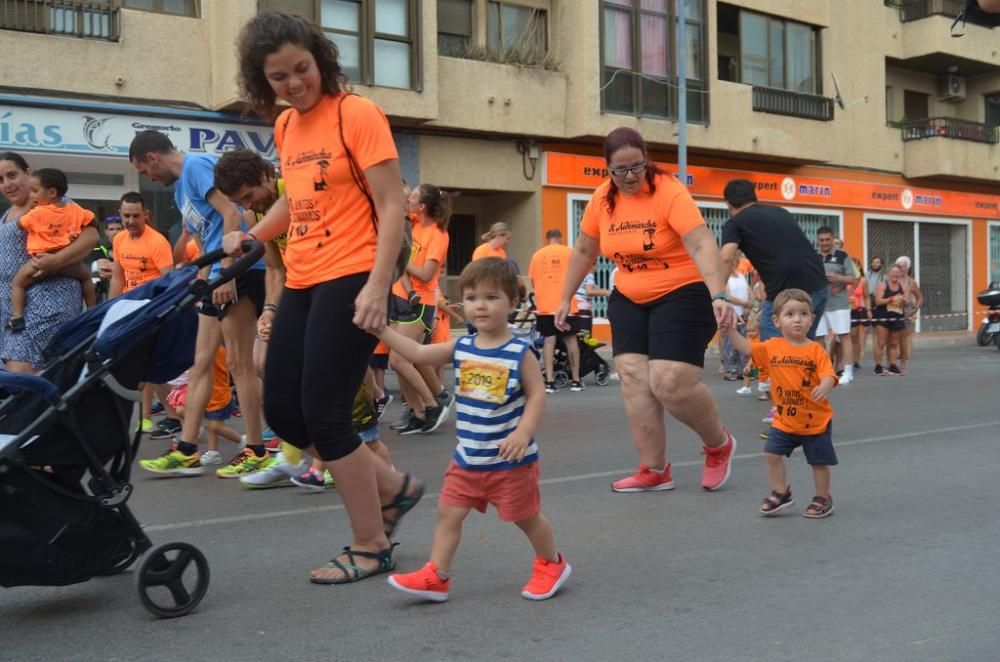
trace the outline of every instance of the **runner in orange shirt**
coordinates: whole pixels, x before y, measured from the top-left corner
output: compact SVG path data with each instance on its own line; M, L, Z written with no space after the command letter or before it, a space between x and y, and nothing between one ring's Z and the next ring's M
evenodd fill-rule
M264 374L265 416L279 436L321 458L333 476L348 513L353 535L350 545L329 564L310 573L313 583L338 584L359 581L394 568L390 539L403 516L416 505L423 493L422 483L400 473L365 448L352 423L352 408L376 341L370 333L385 329L389 291L403 236L404 211L398 157L387 118L374 103L342 91L336 49L320 28L300 17L267 10L250 19L241 32L238 42L240 83L246 101L263 117L276 117L279 99L290 106L276 118L275 135L286 190L249 234L235 231L224 238L226 252L237 254L244 239L269 241L287 231L286 282L274 320Z
M46 168L34 171L30 178L30 199L37 205L17 221L18 226L27 234L26 249L29 256L54 253L68 246L80 236L84 227L92 225L94 221L93 213L72 202L65 202L68 185L66 175L60 170ZM19 333L25 331L24 309L27 302L27 289L41 278L50 275L61 275L77 279L80 283L87 306L92 307L96 302L96 291L89 269L80 262L72 264L53 274L41 274L29 259L14 275L11 285L11 301L12 315L7 324L12 333Z
M491 225L488 231L480 237L484 243L477 247L474 251L472 257L472 261L488 257L498 257L502 259L507 259L507 254L504 247L510 242L512 234L507 223L503 222L496 222Z
M612 327L615 368L621 378L623 399L640 462L638 473L612 484L618 493L674 488L667 459L663 409L696 432L702 440L706 457L702 473L702 487L708 490L718 489L728 480L736 440L724 429L713 395L701 381L705 351L719 324L727 323L734 313L725 296L728 267L724 267L717 243L685 186L650 162L643 137L632 128L617 128L607 136L603 150L611 178L596 190L584 213L556 319L557 325L567 330L573 295L601 252L619 266L607 313Z
M551 228L546 234L546 245L534 253L530 261L528 274L534 291L538 331L544 339L543 354L546 393L555 393L554 358L557 339L561 339L566 349L570 364L572 381L570 391L577 392L584 390L579 374L580 355L576 335L579 330L579 322L575 316L577 309L575 295L572 302L566 330L556 328L554 315L559 310L560 298L564 288L572 252L571 248L562 243L562 231Z
M136 192L128 192L122 196L120 204L120 213L125 229L113 238L113 269L109 296L114 297L153 280L170 271L173 267L173 257L171 247L166 238L155 229L147 225L148 210L141 195Z
M407 201L407 207L411 217L418 219L412 228L412 246L410 259L406 268L413 290L407 291L400 279L393 285L389 314L393 328L405 336L423 343L428 341L435 325L439 276L448 251L449 237L447 230L451 214L451 201L447 193L432 184L421 184L412 190ZM390 364L399 377L400 389L410 409L394 427L402 435L424 434L435 431L447 417L451 402L433 366L415 366L397 352L390 352Z

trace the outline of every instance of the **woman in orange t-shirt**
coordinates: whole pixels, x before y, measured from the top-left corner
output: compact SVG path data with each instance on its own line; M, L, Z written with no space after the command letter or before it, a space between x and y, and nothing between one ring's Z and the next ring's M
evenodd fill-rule
M410 260L406 268L412 288L409 292L400 280L393 285L390 306L390 318L393 327L403 335L419 342L427 342L435 326L439 276L446 258L449 244L448 225L451 214L451 201L449 195L434 185L424 183L414 188L407 199L407 210L417 220L412 229L412 247ZM410 408L399 422L398 432L402 435L429 433L436 430L447 417L450 401L434 366L416 366L396 352L390 352L390 364L399 377L400 388Z
M619 266L607 313L612 327L614 364L621 379L623 400L640 461L638 473L613 483L613 490L620 492L673 489L667 460L664 409L697 433L702 440L706 457L701 485L709 491L721 487L728 479L735 442L723 426L713 396L701 381L705 351L719 325L731 319L733 312L725 296L728 270L724 268L718 246L685 186L650 162L643 137L631 128L618 128L605 139L604 152L611 178L597 189L585 211L564 286L556 324L565 327L574 294L601 252Z
M392 273L402 243L404 218L398 157L387 118L374 103L342 91L344 79L336 47L318 27L297 16L266 10L249 21L239 36L240 87L246 100L263 116L276 117L278 99L291 106L277 117L274 133L286 190L249 234L229 233L223 243L228 253L238 254L241 240L251 238L266 242L287 232L286 285L273 324L264 377L265 415L278 436L320 458L331 471L348 512L353 534L351 545L326 566L310 573L312 583L347 584L394 568L390 539L401 517L418 502L424 487L392 468L363 445L352 423L352 406L377 341L371 333L385 328ZM381 494L396 495L382 502Z
M504 247L509 243L512 235L508 224L504 222L496 222L491 225L489 231L482 235L481 239L484 243L479 246L474 250L471 261L489 257L498 257L502 259L507 259L507 254Z

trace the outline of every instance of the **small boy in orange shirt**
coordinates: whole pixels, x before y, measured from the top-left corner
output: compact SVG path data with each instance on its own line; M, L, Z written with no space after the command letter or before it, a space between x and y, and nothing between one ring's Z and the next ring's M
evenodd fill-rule
M30 197L36 206L17 221L20 228L27 234L26 245L27 254L32 257L56 252L68 246L79 237L84 227L94 223L94 214L72 202L63 201L69 187L66 176L61 170L45 168L32 172L30 183ZM40 274L30 260L18 270L12 281L11 297L12 317L7 324L12 332L19 333L25 330L24 310L27 298L27 289L43 276L58 275L74 278L79 280L88 308L96 304L96 292L89 269L81 262L70 264L54 274Z
M833 511L833 502L830 493L830 467L838 463L832 440L833 409L826 397L838 382L831 362L823 347L806 336L814 318L810 294L798 289L787 289L778 294L774 301L774 323L783 336L762 342L750 342L739 334L733 324L726 329L731 343L741 354L751 355L755 365L767 368L770 374L771 392L775 402L775 416L763 450L772 491L758 509L765 516L774 516L793 504L791 489L787 483L783 456L787 457L800 445L813 470L815 485L815 495L803 515L815 519L828 517Z

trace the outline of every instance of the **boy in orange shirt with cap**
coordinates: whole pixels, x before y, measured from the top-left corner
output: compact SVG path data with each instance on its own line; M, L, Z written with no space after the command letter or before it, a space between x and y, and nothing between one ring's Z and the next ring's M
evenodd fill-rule
M64 201L68 188L67 176L60 170L46 168L35 171L31 174L30 197L36 206L17 221L20 228L27 234L26 249L29 256L56 252L70 245L80 234L84 227L93 223L94 217L93 213L72 202ZM27 300L27 289L43 276L57 275L75 278L80 282L86 304L90 307L96 304L96 292L89 269L81 262L69 265L53 275L38 272L29 259L18 271L12 281L11 296L12 316L8 323L10 330L16 334L25 330L24 311Z
M768 368L771 382L771 392L775 402L775 416L765 444L764 455L772 490L759 509L764 516L773 516L794 504L787 482L783 456L787 457L800 445L813 470L816 494L803 514L806 518L826 518L833 513L833 502L830 493L830 467L839 463L831 440L833 411L827 397L838 381L830 359L822 346L806 337L814 318L811 295L800 289L786 289L774 298L774 323L782 337L752 343L742 336L732 323L726 329L730 341L740 354L752 355L754 365Z

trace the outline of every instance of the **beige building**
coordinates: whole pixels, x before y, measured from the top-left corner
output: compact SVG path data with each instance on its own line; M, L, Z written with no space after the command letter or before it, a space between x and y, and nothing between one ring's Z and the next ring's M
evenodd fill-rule
M131 134L142 128L160 127L185 151L219 152L240 145L275 156L270 126L240 116L234 42L241 24L264 8L297 12L317 22L338 46L354 90L377 101L391 118L406 179L431 182L458 193L448 274L457 274L490 223L504 219L514 227L512 254L523 266L550 226L572 236L591 191L604 177L600 143L607 132L623 124L640 130L664 165L676 163L678 94L676 32L678 0L58 0L0 0L0 48L11 62L0 77L0 150L20 150L36 166L51 165L70 171L73 196L108 214L121 191L140 188L155 199L159 223L166 226L174 216L169 194L139 180L124 157ZM711 226L718 231L726 216L720 193L727 179L746 176L757 182L762 198L786 204L810 233L823 224L837 228L853 256L910 254L928 299L922 330L962 329L978 323L974 293L1000 277L1000 202L991 185L1000 173L1000 48L990 28L968 24L961 39L950 34L955 0L685 0L689 185ZM602 262L597 280L607 279L608 266Z

